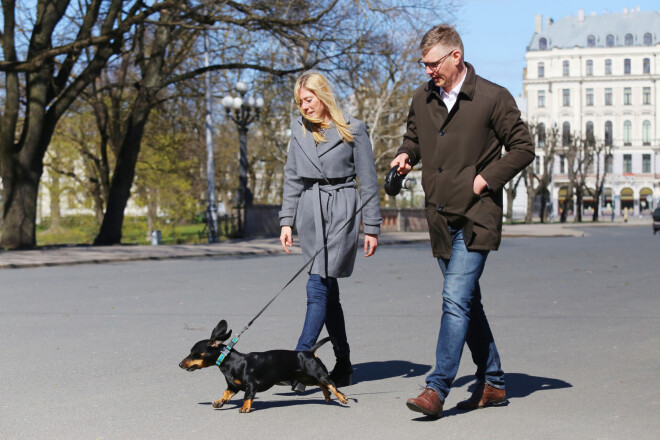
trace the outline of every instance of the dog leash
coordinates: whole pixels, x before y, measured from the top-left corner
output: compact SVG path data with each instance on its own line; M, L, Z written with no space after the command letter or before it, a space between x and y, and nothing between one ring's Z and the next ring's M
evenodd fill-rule
M241 332L230 341L223 349L216 363L219 367L229 354L234 346L238 341L240 337L254 322L302 272L316 257L320 253L327 247L327 242L316 251L314 255L307 261L303 265L293 276L268 302L245 327ZM391 195L397 195L391 193L389 189L391 185L398 186L398 191L402 188L399 181L404 177L399 175L394 171L398 168L395 166L388 174L383 184L379 186L377 190L362 204L352 217L349 218L337 231L336 235L327 241L330 241L339 235L339 234L363 209L376 195L378 195L381 189L387 186L386 192Z

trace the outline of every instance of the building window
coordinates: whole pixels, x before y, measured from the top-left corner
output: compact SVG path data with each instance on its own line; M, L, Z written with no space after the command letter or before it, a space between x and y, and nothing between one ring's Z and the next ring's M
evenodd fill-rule
M537 146L541 148L545 146L546 135L546 131L545 124L543 123L539 123L537 127L537 132L538 130L537 137Z
M644 58L643 61L643 73L646 74L650 74L650 59L648 58Z
M588 76L592 76L593 74L593 60L587 60L586 63L586 75Z
M612 96L612 88L605 88L605 105L607 106L611 106L613 105Z
M643 105L650 105L651 103L651 88L649 87L643 87Z
M614 35L610 34L609 33L606 37L606 46L609 47L613 47L614 45Z
M612 60L610 59L606 59L605 62L605 75L611 75L612 73Z
M604 139L606 147L607 146L612 146L613 140L613 126L611 121L606 121L605 126Z
M629 33L625 35L625 37L624 42L626 46L632 46L633 44L633 35Z
M569 76L570 74L570 68L569 61L565 60L564 62L563 60L563 76Z
M539 78L543 78L544 76L544 64L545 63L542 62L538 63L538 76Z
M631 88L629 87L625 87L624 90L624 96L623 94L624 100L624 105L632 105L632 95Z
M545 91L543 90L539 90L538 93L538 107L540 108L544 108L545 106Z
M651 144L651 122L648 120L644 120L642 126L642 139L643 145L648 146Z
M651 173L651 155L649 154L643 154L642 159L642 172L645 173Z
M589 35L587 38L587 47L595 47L596 43L596 39L594 35Z
M629 59L624 59L624 74L630 74L631 72L631 60Z
M593 106L594 104L594 95L593 88L587 88L586 91L586 101L585 105L588 106Z
M623 136L624 146L628 146L632 145L632 125L631 121L626 121L624 122L623 131Z
M564 122L562 128L562 146L566 146L570 145L571 140L570 129L570 123L568 122Z
M543 37L539 39L539 50L547 50L547 39L544 37Z
M623 173L632 173L632 155L630 154L624 154L623 157Z
M563 89L562 92L562 103L564 107L570 106L570 89Z
M652 34L647 32L647 33L644 34L643 40L643 44L646 46L651 46L652 44Z
M613 156L612 154L608 154L605 158L605 172L608 173L612 173L613 160Z
M592 121L588 121L586 124L586 138L588 142L592 145L595 144L594 127L594 125Z
M559 162L560 174L565 174L565 156L563 155L559 155Z

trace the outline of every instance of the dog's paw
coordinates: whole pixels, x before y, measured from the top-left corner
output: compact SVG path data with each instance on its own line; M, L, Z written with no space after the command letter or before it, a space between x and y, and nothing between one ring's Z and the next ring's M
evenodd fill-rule
M242 413L248 413L251 411L252 407L252 399L247 399L249 400L245 400L242 407L240 408L239 412Z
M348 400L347 396L340 392L338 392L337 396L339 400L342 404L348 404Z
M221 399L219 400L215 400L217 401L212 402L212 407L215 408L221 408L226 402L225 400Z

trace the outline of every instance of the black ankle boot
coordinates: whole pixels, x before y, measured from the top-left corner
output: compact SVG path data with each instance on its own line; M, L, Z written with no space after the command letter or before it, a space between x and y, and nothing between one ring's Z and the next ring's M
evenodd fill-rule
M346 357L342 358L337 358L337 360L333 370L332 371L329 376L330 380L334 383L336 387L341 387L348 386L352 385L352 378L353 368L350 361L350 357Z

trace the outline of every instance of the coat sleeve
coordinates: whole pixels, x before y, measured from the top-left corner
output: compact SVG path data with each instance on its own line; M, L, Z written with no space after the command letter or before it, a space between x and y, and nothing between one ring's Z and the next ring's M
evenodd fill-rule
M420 154L419 141L417 132L417 128L413 102L410 106L406 126L406 132L403 137L403 141L401 146L396 153L397 156L402 153L406 153L409 157L409 161L412 166L416 165L421 160Z
M295 142L290 141L288 154L284 172L284 182L282 208L279 214L280 222L280 226L293 226L295 222L295 217L297 210L297 205L301 194L304 188L304 184L301 177L297 174Z
M496 101L491 119L491 125L499 142L504 146L506 153L500 160L495 161L484 169L481 174L492 191L500 191L506 183L512 179L535 159L534 146L527 126L522 120L514 99L506 89L502 88L499 97Z
M360 194L363 203L371 197L370 201L364 207L362 212L364 232L368 234L379 234L382 221L380 210L380 205L378 193L379 189L374 157L372 147L366 127L364 123L360 122L354 134L354 158Z

